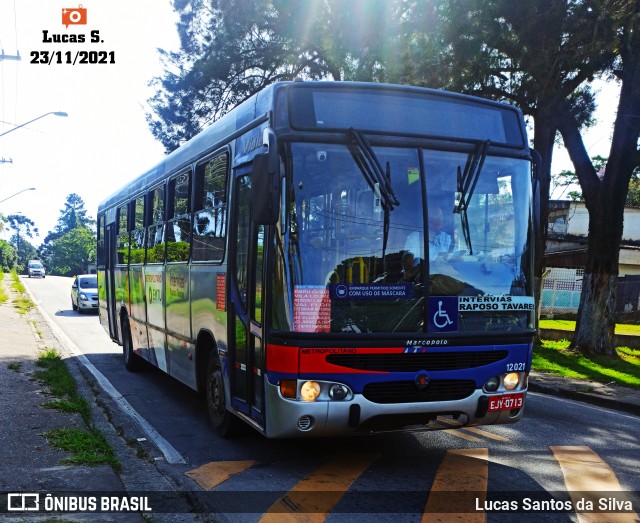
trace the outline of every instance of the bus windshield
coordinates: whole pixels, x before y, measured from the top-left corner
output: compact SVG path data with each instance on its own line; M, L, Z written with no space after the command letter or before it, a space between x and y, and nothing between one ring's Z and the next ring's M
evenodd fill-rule
M373 180L352 145L293 143L289 147L291 167L286 176L281 227L277 234L276 269L273 276L272 328L282 332L393 333L440 333L506 331L521 331L533 328L533 294L531 276L531 252L527 248L531 227L532 204L530 163L526 160L484 155L472 171L468 166L476 153L373 146L370 150L381 171ZM390 193L395 197L395 205L384 204Z

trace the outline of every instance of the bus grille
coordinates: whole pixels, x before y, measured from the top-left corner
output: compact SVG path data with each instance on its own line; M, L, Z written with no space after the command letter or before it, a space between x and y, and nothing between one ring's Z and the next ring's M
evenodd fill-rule
M363 390L363 396L368 400L374 403L385 404L430 402L460 400L469 396L475 391L475 383L471 380L432 380L424 390L418 389L413 381L379 382L366 385Z
M326 362L333 364L363 371L402 372L415 372L420 370L433 371L442 371L466 369L478 367L494 363L508 357L508 351L504 350L487 351L414 353L394 354L339 354L327 355Z

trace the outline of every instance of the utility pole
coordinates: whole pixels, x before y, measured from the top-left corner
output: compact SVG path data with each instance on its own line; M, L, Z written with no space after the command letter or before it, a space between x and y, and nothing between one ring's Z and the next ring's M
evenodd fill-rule
M1 159L0 157L0 164L8 163L12 164L13 162L11 158L7 159L6 160L3 156Z

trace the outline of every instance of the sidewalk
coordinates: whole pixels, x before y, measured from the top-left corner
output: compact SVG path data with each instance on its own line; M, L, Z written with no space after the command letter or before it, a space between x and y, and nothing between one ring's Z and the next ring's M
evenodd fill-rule
M621 411L640 416L640 391L617 385L613 383L606 384L585 380L569 379L546 373L534 372L529 375L529 391L538 392L580 401L601 407Z
M2 421L0 432L0 522L54 521L152 522L163 523L189 521L207 521L201 516L197 518L187 500L180 499L175 505L175 513L150 512L146 518L140 512L56 513L18 511L7 513L8 493L40 493L40 509L47 494L65 493L77 495L141 496L148 492L177 492L181 488L161 474L151 456L136 456L136 446L125 440L121 433L135 433L107 403L104 396L86 375L82 367L75 358L71 358L63 343L56 338L48 324L35 307L22 317L12 303L17 294L11 287L12 278L6 273L0 284L10 299L0 305L0 413ZM108 464L95 467L61 464L68 454L49 445L45 433L58 428L87 428L80 415L45 408L41 405L52 399L39 381L33 377L39 352L46 349L54 349L64 358L77 383L79 392L85 397L91 408L91 424L99 429L112 447L121 465L121 471L117 474Z

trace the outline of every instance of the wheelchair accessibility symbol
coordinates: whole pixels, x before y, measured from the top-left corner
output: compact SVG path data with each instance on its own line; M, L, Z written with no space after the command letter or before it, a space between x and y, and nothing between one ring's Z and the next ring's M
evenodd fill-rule
M437 296L429 298L429 318L430 330L443 332L458 331L458 302L457 297L447 297Z

